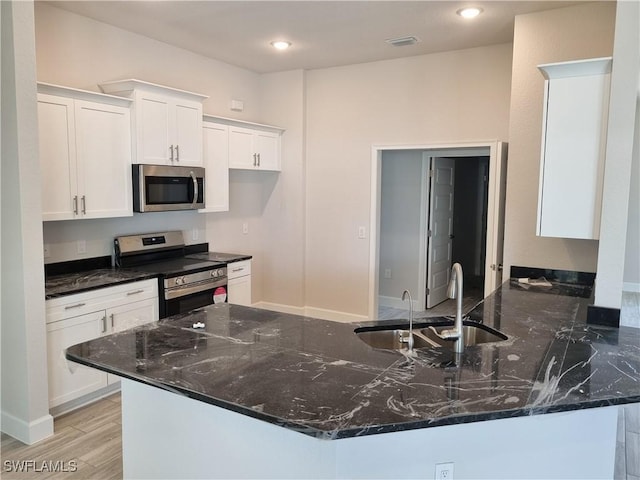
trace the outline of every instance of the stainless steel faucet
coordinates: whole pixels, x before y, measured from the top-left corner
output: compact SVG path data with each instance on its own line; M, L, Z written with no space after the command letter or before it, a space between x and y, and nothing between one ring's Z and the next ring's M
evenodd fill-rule
M432 327L429 328L438 336L443 339L451 340L455 339L454 352L459 354L464 351L464 333L462 315L463 281L463 274L461 264L455 263L452 267L451 272L451 276L447 292L448 297L452 299L456 299L456 312L454 324L454 328L445 330L438 332Z
M410 353L413 349L413 304L410 292L408 290L404 290L402 294L402 301L406 300L408 296L409 302L409 336L406 342Z

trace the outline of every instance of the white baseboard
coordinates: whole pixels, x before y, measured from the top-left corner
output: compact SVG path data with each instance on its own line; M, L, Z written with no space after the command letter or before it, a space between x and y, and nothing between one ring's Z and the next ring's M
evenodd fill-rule
M403 300L398 297L392 297L379 295L378 298L378 302L379 306L408 310L408 302ZM414 310L417 310L418 303L417 300L412 300Z
M37 442L53 435L54 431L53 418L49 413L31 422L26 422L4 411L1 413L1 431L26 444L31 445Z
M627 292L631 292L640 293L640 283L623 282L623 291Z
M252 307L258 308L290 314L299 315L305 315L305 307L297 307L289 305L261 301L251 304Z
M367 316L359 315L338 311L326 309L305 306L303 307L297 307L283 304L279 304L261 301L252 304L252 307L259 308L291 314L299 315L344 323L361 322L369 320Z

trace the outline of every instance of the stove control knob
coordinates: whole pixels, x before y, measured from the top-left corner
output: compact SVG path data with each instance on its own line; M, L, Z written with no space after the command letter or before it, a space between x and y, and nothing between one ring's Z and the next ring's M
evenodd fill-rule
M183 285L185 281L184 277L176 277L175 280L175 284L178 285Z
M220 276L224 276L225 274L224 270L223 269L219 269L218 271L218 275Z
M218 271L216 270L212 270L210 273L211 277L215 277L214 278L218 276Z

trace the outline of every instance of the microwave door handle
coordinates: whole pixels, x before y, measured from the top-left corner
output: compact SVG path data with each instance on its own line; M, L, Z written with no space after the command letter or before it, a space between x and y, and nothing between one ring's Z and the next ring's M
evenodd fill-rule
M190 175L192 179L194 188L194 195L192 205L192 209L193 207L194 209L198 199L199 191L197 179L193 171L190 171Z

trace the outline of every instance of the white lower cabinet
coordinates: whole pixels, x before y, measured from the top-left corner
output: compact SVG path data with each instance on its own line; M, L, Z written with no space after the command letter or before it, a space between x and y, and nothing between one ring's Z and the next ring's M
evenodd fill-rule
M237 262L229 263L227 266L228 284L228 302L232 304L248 306L252 305L251 290L251 260L245 260Z
M51 408L93 392L107 385L107 375L101 371L79 365L69 361L65 357L65 350L72 345L90 340L102 335L106 324L105 311L99 311L55 322L47 325L48 370L49 382L49 404Z
M88 396L118 381L119 377L68 361L65 357L65 352L68 347L108 334L124 330L155 321L158 317L158 303L157 280L151 279L54 299L46 301L49 392L49 408L57 407L62 411L66 410L63 405L73 401L75 406L82 402L82 397Z

